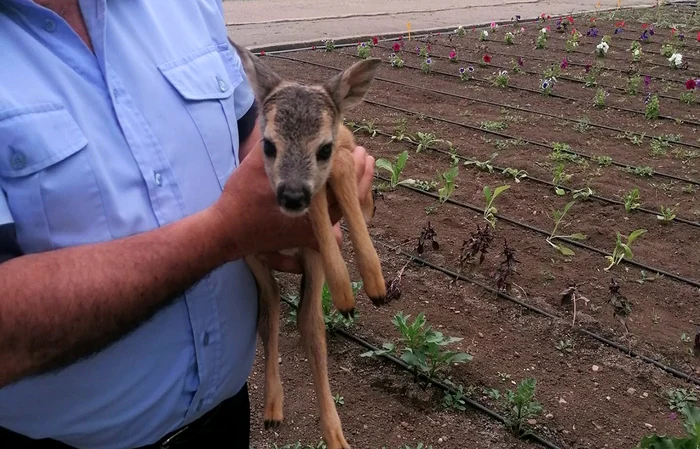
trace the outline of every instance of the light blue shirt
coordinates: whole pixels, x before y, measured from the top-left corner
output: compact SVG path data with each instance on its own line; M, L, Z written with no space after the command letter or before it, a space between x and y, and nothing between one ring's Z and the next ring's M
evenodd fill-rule
M27 0L1 0L0 5L0 225L14 223L17 241L23 252L34 253L82 244L108 241L152 230L207 208L218 199L227 180L238 164L239 137L237 123L253 105L254 97L234 49L228 43L221 0L80 0L80 5L94 45L94 55L60 16ZM24 380L0 389L0 426L36 438L52 438L82 449L119 449L151 444L167 433L194 420L241 389L250 373L255 355L257 304L255 280L243 261L220 267L141 327L97 355L56 372ZM42 273L27 274L28 282Z

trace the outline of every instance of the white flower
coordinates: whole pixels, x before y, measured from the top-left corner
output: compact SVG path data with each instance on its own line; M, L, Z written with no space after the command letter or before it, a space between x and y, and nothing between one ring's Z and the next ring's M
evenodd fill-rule
M540 33L546 34L547 33L547 29L546 28L542 28L540 31Z
M609 44L606 42L600 42L596 47L597 51L601 54L607 54L607 53L609 49Z
M482 36L484 37L488 37L488 32L485 30L482 31Z
M668 60L676 67L680 67L682 64L682 55L679 53L674 53Z
M633 52L634 56L639 56L641 54L641 50L637 49L636 48Z

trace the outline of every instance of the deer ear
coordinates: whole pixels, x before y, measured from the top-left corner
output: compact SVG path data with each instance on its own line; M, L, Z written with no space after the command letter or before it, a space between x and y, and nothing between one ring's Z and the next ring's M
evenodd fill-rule
M231 41L241 60L243 68L254 91L259 102L261 102L282 82L282 78L278 75L270 68L255 54L243 47Z
M377 58L371 58L360 61L354 64L328 81L324 86L327 91L331 96L339 111L343 112L359 104L364 98L369 89L372 82L381 63L381 59Z

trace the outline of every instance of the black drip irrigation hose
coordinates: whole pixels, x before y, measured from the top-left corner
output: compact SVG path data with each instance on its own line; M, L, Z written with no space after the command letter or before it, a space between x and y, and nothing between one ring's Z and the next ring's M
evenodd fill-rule
M657 118L670 121L697 126L700 126L700 122L690 119L684 119L660 114ZM606 106L604 108L637 115L645 115L645 112L614 105ZM519 86L515 86L508 84L505 88L517 90L531 93L535 93L541 96L541 92L537 90ZM583 101L583 99L570 97L552 92L548 95L553 98L557 98L573 102L578 102ZM431 70L432 73L458 78L458 75L437 70ZM412 65L404 64L404 68L415 70L421 70L420 68ZM360 57L354 54L339 52L339 54L350 56L359 60ZM473 80L481 82L490 83L488 80L472 77ZM497 68L499 66L491 66Z
M541 111L533 110L511 105L444 91L439 89L429 88L408 84L403 82L381 77L375 77L375 80L397 85L408 88L422 90L447 96L512 110L532 114L548 117L575 123L580 123L581 119L570 118L560 115L553 114ZM586 124L591 127L598 128L622 134L637 134L622 129L607 125L589 122ZM325 64L317 63L289 57L278 57L290 61L300 62L337 71L341 71L342 69ZM679 141L672 144L695 149L700 149L700 145L686 142ZM648 138L652 139L663 140L663 136L648 135ZM621 163L620 167L631 167L631 165ZM453 76L445 72L436 72L436 73ZM669 177L663 173L658 176ZM679 178L684 181L689 180Z
M557 79L566 81L577 84L585 84L585 81L575 78L563 75L559 75ZM618 91L624 93L627 91L623 88L610 85L598 84L597 86L610 90ZM659 98L671 100L679 100L679 98L661 93L655 93ZM431 54L430 57L440 60L449 60L449 58L441 55ZM525 69L520 69L524 74L537 75L541 75L534 71ZM492 64L489 66L496 68L504 69L508 70L510 68L499 65ZM472 60L462 59L461 62L465 62L471 64L479 64ZM391 50L385 47L379 47L387 50ZM609 67L604 69L610 71ZM683 83L680 81L675 81L678 83ZM413 66L408 67L413 69Z
M551 313L522 301L481 282L428 261L403 250L398 246L392 245L374 238L373 241L387 248L392 252L396 254L400 254L411 259L415 263L426 266L442 273L452 278L466 282L477 286L506 300L535 313L557 321L564 322L564 318ZM657 367L668 373L697 385L700 385L700 379L673 368L647 356L638 353L620 344L581 327L575 327L574 329L604 344L614 348L622 352L626 355L632 358L637 358L647 363L652 364Z
M523 178L523 179L551 187L558 187L570 193L578 189L561 185L556 185L552 182L528 175ZM453 156L466 162L472 163L483 162L470 158L446 150L435 148L428 149L448 156ZM624 206L624 202L594 194L590 194L587 198L590 198L611 204L620 206ZM700 228L700 223L679 217L675 217L674 221L688 225L693 227ZM641 207L634 210L644 213L657 216L659 212ZM391 134L378 130L373 130L375 134L391 138ZM494 164L490 164L493 170L503 172L506 167L501 167ZM408 145L410 143L401 142Z
M650 272L660 274L664 276L700 289L700 281L688 278L632 260L623 258L622 262ZM499 214L494 214L495 217L503 221L546 236L549 237L550 233L539 228ZM555 239L580 248L605 256L613 256L610 253L578 241L562 237L553 237ZM483 209L470 204L448 198L445 202L483 214ZM408 185L400 185L400 187L406 189L437 199L439 199L439 195ZM391 182L388 178L375 174L375 178L385 182Z
M520 138L496 131L488 130L475 126L423 113L417 112L371 100L364 98L365 103L381 107L395 110L412 115L420 115L433 120L501 137L505 139L518 140L533 145L549 149L554 151L554 147L545 143L535 141L525 138ZM376 80L390 83L413 89L424 90L428 92L479 102L486 104L502 106L510 109L553 117L575 122L579 122L579 120L571 119L565 119L552 114L545 114L538 112L491 102L484 100L479 100L464 96L433 89L415 86L404 83L383 78L377 76ZM661 172L654 171L653 175L677 181L696 185L700 185L700 181L685 178ZM274 56L275 58L297 62L338 71L342 70L337 68L323 64L290 57L284 56ZM594 160L594 157L571 150L561 149L562 152L590 160ZM612 160L611 165L627 169L633 168L636 166L618 162ZM602 125L598 125L599 127L612 130L617 130L616 128L606 127ZM444 72L433 71L437 73L449 76L454 76Z
M458 391L453 387L437 379L433 378L421 373L417 373L413 370L403 361L389 354L383 354L379 357L385 358L402 369L414 375L418 378L439 388L453 395L458 394ZM488 416L507 426L507 419L495 411L478 402L464 396L461 399L472 408ZM337 329L333 332L364 347L372 351L377 351L381 349L362 338L342 329ZM522 436L522 439L526 439L539 444L550 449L561 449L560 447L545 438L533 433L527 433ZM290 306L296 309L297 305L282 295L281 299Z

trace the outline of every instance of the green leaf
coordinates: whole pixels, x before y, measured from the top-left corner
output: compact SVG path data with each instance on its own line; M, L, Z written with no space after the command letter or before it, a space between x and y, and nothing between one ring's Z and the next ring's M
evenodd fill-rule
M381 158L375 161L375 166L378 168L383 169L389 172L393 175L394 173L394 166L389 160Z
M628 239L627 244L630 245L639 237L647 232L647 230L645 229L640 229L633 231L630 235Z
M491 190L488 186L484 186L483 192L486 199L487 203L491 202L492 198L492 194Z
M409 155L408 151L405 150L405 151L400 154L397 159L396 166L396 168L397 172L401 172L405 166Z
M499 195L505 191L510 188L510 185L504 185L496 188L493 195L494 199L499 196Z
M559 187L556 187L555 189L555 193L559 196L564 196L566 193L567 192L563 189Z
M576 254L572 250L565 246L560 244L555 246L556 248L562 255L567 256L573 256Z
M580 233L575 233L567 237L570 238L570 239L580 241L588 239L586 238L588 237L584 234Z
M451 363L462 363L467 361L471 361L473 358L473 356L469 354L465 353L458 353L453 356L451 360Z
M575 203L575 201L570 201L572 202L567 203L564 208L563 210L563 214L564 216Z
M363 358L367 357L371 357L375 356L375 351L368 351L359 355L361 356L359 357L363 357Z

